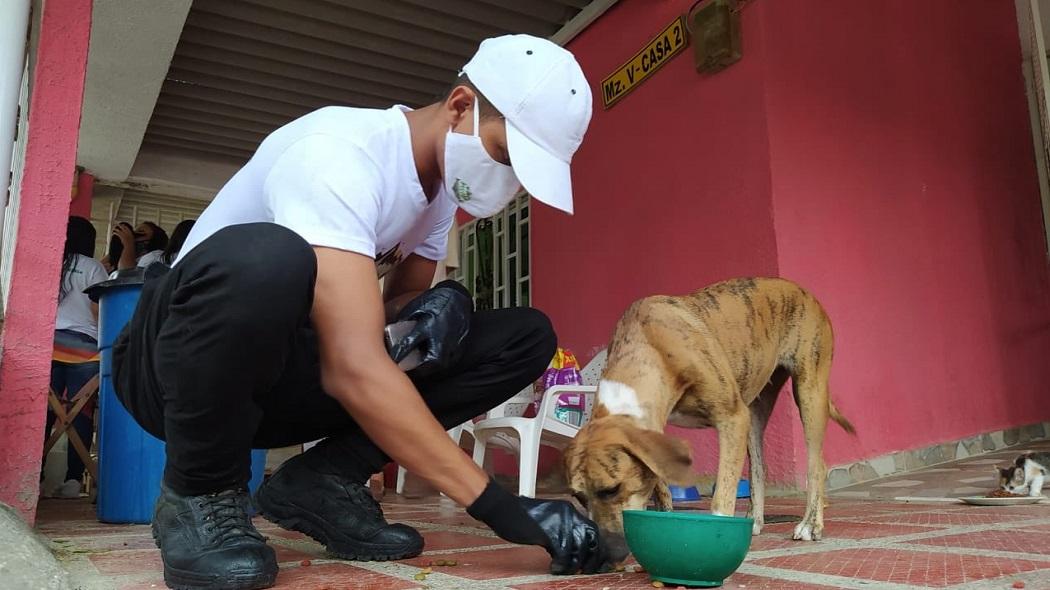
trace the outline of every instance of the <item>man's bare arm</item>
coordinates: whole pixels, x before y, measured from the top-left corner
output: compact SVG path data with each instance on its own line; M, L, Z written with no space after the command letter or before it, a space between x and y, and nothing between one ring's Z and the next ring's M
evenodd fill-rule
M402 466L420 476L461 505L469 507L485 488L490 478L451 439L429 410L412 383L389 357L383 344L384 306L375 282L374 260L363 255L327 248L316 248L318 271L312 315L320 342L322 383L328 394L338 400L376 444Z

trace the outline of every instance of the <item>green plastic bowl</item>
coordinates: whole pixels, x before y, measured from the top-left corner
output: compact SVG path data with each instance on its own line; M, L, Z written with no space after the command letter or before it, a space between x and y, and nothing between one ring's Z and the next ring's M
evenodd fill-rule
M623 514L626 541L635 557L653 579L672 584L705 587L717 587L740 566L749 550L752 536L753 518L716 516L696 513L625 510Z

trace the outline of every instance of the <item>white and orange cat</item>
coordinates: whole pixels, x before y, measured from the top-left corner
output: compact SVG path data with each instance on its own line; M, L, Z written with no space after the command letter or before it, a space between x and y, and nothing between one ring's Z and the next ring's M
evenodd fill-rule
M1014 494L1025 495L1036 497L1041 496L1046 477L1050 474L1050 452L1029 452L1019 456L1011 466L1004 468L997 468L999 475L999 482L1001 489Z

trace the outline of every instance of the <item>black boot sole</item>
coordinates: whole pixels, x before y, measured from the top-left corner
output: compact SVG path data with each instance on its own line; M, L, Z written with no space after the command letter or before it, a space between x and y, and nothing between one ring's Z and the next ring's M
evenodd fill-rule
M165 563L163 569L163 574L166 585L172 590L260 590L274 586L276 581L277 572L270 573L250 572L227 572L224 577L211 576L203 575L170 567ZM161 545L155 527L151 526L152 535L156 546L160 549Z
M365 542L347 541L333 542L323 527L315 523L313 519L324 521L320 517L299 508L293 508L268 498L264 499L265 494L264 489L260 489L255 498L255 505L261 516L285 529L303 533L323 545L331 556L341 559L355 561L388 561L412 558L422 554L422 546L408 550Z
M220 578L215 576L205 576L172 568L164 565L164 581L171 590L259 590L275 586L276 574L261 574L257 572L228 572Z

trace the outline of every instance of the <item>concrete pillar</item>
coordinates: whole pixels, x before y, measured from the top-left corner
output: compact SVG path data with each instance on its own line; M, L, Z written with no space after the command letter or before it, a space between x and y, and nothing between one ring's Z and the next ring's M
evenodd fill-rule
M46 404L64 229L69 211L91 25L92 0L47 0L43 5L28 115L29 122L20 196L19 219L11 269L11 284L3 331L0 335L0 450L0 502L10 504L31 524L35 518Z

